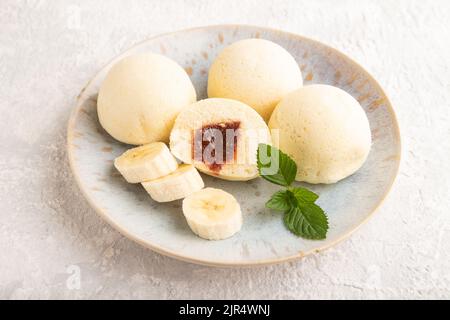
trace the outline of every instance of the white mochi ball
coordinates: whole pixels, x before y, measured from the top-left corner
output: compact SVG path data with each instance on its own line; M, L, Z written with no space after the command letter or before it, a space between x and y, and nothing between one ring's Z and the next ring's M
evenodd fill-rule
M293 92L286 96L276 107L269 122L269 129L278 130L279 138L279 148L294 159L298 167L296 180L312 183L334 183L352 174L362 166L368 156L371 146L371 133L367 116L358 102L351 95L340 89L329 85L309 85ZM276 143L276 132L274 131L274 143Z
M302 86L303 82L301 71L297 63L290 53L277 44L267 40L259 39L246 39L234 43L224 49L214 61L209 71L208 84L208 97L213 97L234 99L242 102L252 107L267 121L277 103L288 93Z
M174 61L158 54L148 53L126 57L113 66L107 75L99 91L97 106L99 120L104 129L114 138L125 143L137 145L146 144L159 141L167 142L176 117L183 108L196 101L196 93L192 83L185 70Z

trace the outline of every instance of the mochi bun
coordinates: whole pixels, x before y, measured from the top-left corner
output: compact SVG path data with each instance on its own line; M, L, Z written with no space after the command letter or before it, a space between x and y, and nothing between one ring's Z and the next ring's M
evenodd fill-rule
M97 106L99 121L103 128L114 138L124 143L136 145L146 144L159 141L168 142L171 129L176 117L183 108L196 101L196 93L189 77L183 68L169 58L154 53L148 53L125 57L111 68L100 88Z
M257 151L259 143L271 144L271 136L267 125L258 113L246 104L235 100L219 98L209 98L197 102L184 109L177 118L170 137L170 148L172 153L184 163L191 163L202 172L226 180L248 180L258 177L257 160Z
M273 130L277 129L279 134L279 146L282 151L290 155L297 163L298 169L296 180L312 183L334 183L352 174L362 166L368 156L371 146L371 133L368 120L364 111L358 102L351 95L340 89L329 85L309 85L293 92L286 96L276 107L269 122L269 128Z
M288 93L302 86L303 82L301 71L297 63L290 53L277 44L267 40L259 39L246 39L234 43L224 49L214 61L209 71L208 82L208 96L234 99L242 102L252 107L267 121L277 103Z

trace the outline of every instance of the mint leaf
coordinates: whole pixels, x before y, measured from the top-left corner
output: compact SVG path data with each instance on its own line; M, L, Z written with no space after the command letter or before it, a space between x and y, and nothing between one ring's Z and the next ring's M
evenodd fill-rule
M275 193L266 204L266 207L278 211L284 211L284 222L287 228L293 233L298 236L308 239L318 240L325 239L328 229L328 219L325 213L315 202L319 196L313 192L303 187L291 187L297 172L297 165L289 156L276 148L265 144L259 144L257 154L257 164L260 176L270 182L286 187L286 188Z
M257 164L259 172L262 178L276 184L283 186L290 186L294 180L297 172L297 166L295 162L287 155L276 148L269 145L263 144L259 144L257 154Z
M284 222L287 228L293 233L306 239L319 240L326 238L328 227L328 219L324 212L320 207L313 203L310 203L292 207L284 214Z
M289 191L285 190L281 190L272 195L272 196L270 200L266 202L266 206L267 208L279 211L288 211L291 206L291 196Z
M317 200L319 196L315 193L305 188L301 187L293 187L288 189L290 190L290 191L294 196L298 203L313 203Z

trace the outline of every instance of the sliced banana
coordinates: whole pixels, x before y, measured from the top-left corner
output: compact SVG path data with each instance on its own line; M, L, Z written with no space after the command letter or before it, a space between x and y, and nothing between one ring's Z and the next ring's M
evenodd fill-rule
M119 157L115 159L114 164L117 169L129 183L137 183L149 180L153 180L169 174L175 171L178 167L178 163L165 144L161 142L155 142L128 150Z
M192 194L183 200L182 209L188 224L193 232L202 238L210 240L220 240L230 237L240 230L242 225L242 215L239 203L232 195L222 190L213 188L206 188Z
M153 199L158 202L168 202L184 198L192 193L200 190L204 187L204 183L199 173L193 165L185 164L181 164L174 172L166 176L154 180L142 182L143 186Z

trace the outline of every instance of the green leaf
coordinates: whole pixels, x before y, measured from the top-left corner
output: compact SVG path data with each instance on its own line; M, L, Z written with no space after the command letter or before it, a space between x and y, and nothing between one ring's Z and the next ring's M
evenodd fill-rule
M270 200L266 202L266 207L274 210L281 211L286 211L290 209L291 205L291 199L290 192L286 190L281 190L273 194Z
M290 187L295 178L297 171L297 165L289 156L276 148L265 144L259 144L257 152L257 164L260 176L270 182L286 187L287 189L281 190L272 195L271 199L266 203L266 207L278 211L284 211L284 222L287 228L296 235L308 239L320 240L325 239L328 229L328 220L325 213L315 202L319 196L313 192L303 187Z
M310 203L292 207L284 214L284 223L289 230L296 235L306 239L318 240L325 239L328 229L328 219L324 212L320 207L313 203Z
M298 203L314 203L319 197L317 194L305 188L301 187L293 187L288 189L291 191Z
M276 148L269 145L263 144L259 144L257 154L257 164L259 172L262 178L267 180L272 183L287 187L291 185L295 178L297 171L297 166L295 162L286 154L282 152Z

